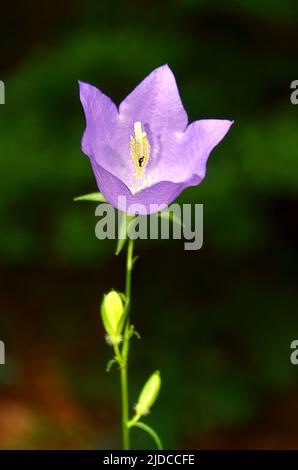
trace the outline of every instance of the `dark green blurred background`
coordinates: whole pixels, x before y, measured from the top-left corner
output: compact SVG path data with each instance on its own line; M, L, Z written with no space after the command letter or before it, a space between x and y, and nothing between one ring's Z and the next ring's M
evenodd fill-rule
M5 448L116 448L120 446L120 415L118 371L105 372L105 364L110 355L100 323L99 306L102 295L111 287L124 288L124 256L114 257L114 243L95 239L95 204L73 203L72 197L97 190L88 159L81 154L80 141L85 122L78 96L77 79L93 83L118 103L154 68L167 62L174 71L189 118L234 118L235 126L210 157L206 179L200 186L186 190L179 201L204 203L204 248L198 252L184 252L183 242L139 241L135 249L141 256L135 268L133 283L133 320L143 339L132 344L130 377L132 406L146 377L158 367L164 380L161 394L147 422L158 428L167 448L298 448L297 419L298 368L290 364L290 342L298 337L297 261L298 155L298 108L290 103L290 83L298 77L298 4L295 0L207 1L121 1L64 0L16 2L12 0L1 6L0 51L0 79L6 83L6 104L0 106L1 228L0 232L1 278L0 337L6 344L6 366L0 366L0 447ZM132 433L135 448L150 447L152 442L138 430Z

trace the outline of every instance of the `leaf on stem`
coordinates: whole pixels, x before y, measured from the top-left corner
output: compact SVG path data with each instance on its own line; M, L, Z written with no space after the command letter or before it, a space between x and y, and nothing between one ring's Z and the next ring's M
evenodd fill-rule
M135 328L134 325L131 325L129 335L130 338L134 336L138 337L137 338L137 339L141 339L141 336Z
M132 261L132 266L133 268L135 264L137 260L138 260L140 256L138 255L134 256L134 257Z
M132 216L122 212L121 216L118 229L119 238L118 239L115 253L117 256L121 252L125 245L128 237L128 231L129 223L133 220L135 216Z
M167 209L165 210L157 213L160 218L163 218L171 221L184 228L184 226L185 226L180 218L181 217L179 217L171 211Z
M116 248L115 255L118 256L124 247L126 243L127 239L127 237L123 239L118 239Z
M163 446L160 438L157 433L153 428L146 424L142 422L138 421L132 425L141 429L151 436L151 437L154 441L156 445L158 450L163 450Z
M117 358L113 358L109 360L106 367L106 372L110 372L110 371L112 368L114 364L118 362L116 359Z
M103 195L99 192L95 192L93 193L92 193L76 197L73 200L76 202L82 201L97 202L103 202L101 203L107 202L107 201Z

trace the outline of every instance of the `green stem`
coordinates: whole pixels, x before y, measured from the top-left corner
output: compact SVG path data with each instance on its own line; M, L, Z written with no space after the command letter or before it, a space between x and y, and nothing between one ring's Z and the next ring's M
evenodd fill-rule
M133 241L129 237L128 244L127 252L126 273L126 282L125 293L127 314L124 336L122 351L122 358L123 362L121 366L121 384L122 406L122 424L123 446L124 450L130 450L130 440L128 423L129 419L129 408L128 385L127 375L128 359L129 351L130 329L130 317L129 313L130 309L131 285L131 275L133 264Z
M130 443L129 428L127 427L127 423L129 418L128 399L128 395L127 372L127 366L128 365L124 364L121 368L121 384L122 406L122 427L123 445L123 449L125 450L129 450L130 448Z
M161 441L157 433L151 427L146 424L142 422L139 421L132 425L139 428L143 430L149 434L155 442L158 450L163 450L163 446Z

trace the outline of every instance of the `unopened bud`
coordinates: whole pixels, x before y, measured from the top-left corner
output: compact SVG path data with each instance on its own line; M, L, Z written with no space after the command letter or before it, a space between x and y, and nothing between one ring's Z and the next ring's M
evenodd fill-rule
M124 308L122 300L120 295L116 291L112 291L105 295L101 307L101 313L103 322L107 335L107 342L110 344L118 344L121 340L121 334L123 326L124 314Z
M139 396L137 404L135 408L136 412L136 416L139 418L140 416L148 414L157 397L158 396L161 384L161 380L159 371L155 371L149 378L145 384Z

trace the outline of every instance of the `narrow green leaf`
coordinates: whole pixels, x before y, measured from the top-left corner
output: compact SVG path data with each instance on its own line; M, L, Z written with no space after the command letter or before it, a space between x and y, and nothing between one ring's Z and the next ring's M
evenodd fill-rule
M115 254L118 255L124 247L127 240L127 217L125 213L119 213L121 214L121 218L119 222L118 232L119 236L117 243Z
M112 359L108 361L106 368L106 372L110 372L111 369L116 362L117 364L117 360L114 358L112 358Z
M119 235L119 239L117 240L117 244L115 253L117 256L121 252L125 245L128 237L127 233L128 233L129 222L130 224L131 220L133 220L135 216L131 216L127 214L123 213L122 212L121 217L119 224L120 224L118 229Z
M141 256L137 255L133 258L132 262L132 266L133 268L136 262L139 258Z
M124 293L118 292L118 293L120 296L124 304L126 303L126 297Z
M138 331L133 328L132 333L131 331L131 336L135 336L138 338L136 339L141 339L141 336L138 332Z
M151 437L154 441L156 445L158 450L163 450L163 446L161 440L158 435L156 431L153 428L142 422L139 421L135 423L132 425L141 429L151 436Z
M96 192L92 193L76 197L73 200L76 202L80 201L99 202L107 202L104 196L99 192Z
M119 254L122 250L126 243L127 239L127 237L124 239L118 239L117 242L116 250L115 253L117 257Z
M185 226L179 217L175 215L172 211L166 210L164 211L158 213L158 214L160 217L161 218L167 219L178 225L182 227L186 227Z

